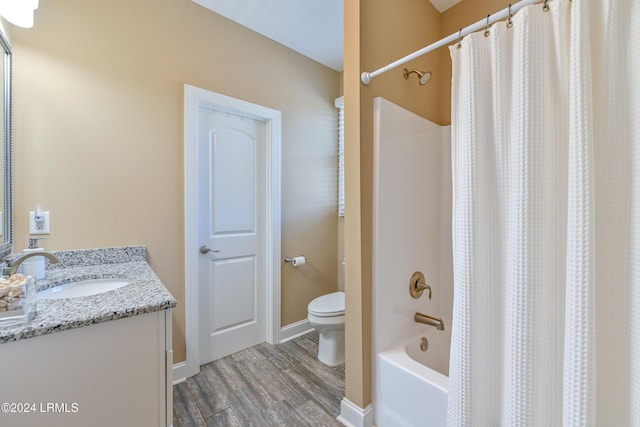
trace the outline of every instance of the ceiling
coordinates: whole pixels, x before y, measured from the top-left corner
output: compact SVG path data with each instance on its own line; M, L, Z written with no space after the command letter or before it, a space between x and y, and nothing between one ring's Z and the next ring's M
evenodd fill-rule
M437 10L441 13L458 3L463 0L429 0Z
M296 51L324 65L337 71L343 71L343 0L191 0L196 3L257 32ZM429 0L441 13L462 0Z

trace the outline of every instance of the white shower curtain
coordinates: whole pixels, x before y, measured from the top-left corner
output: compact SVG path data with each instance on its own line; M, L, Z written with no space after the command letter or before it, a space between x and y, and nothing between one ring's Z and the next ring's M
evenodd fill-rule
M640 0L553 0L545 12L541 4L526 7L514 16L511 29L503 22L493 26L487 38L483 32L472 34L450 49L453 62L452 126L454 183L454 266L455 288L450 375L449 426L640 426Z

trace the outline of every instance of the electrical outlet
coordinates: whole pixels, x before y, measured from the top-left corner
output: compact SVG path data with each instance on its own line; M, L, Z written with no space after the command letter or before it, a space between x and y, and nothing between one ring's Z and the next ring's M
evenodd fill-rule
M37 221L34 211L29 211L29 234L50 234L50 212L42 212Z

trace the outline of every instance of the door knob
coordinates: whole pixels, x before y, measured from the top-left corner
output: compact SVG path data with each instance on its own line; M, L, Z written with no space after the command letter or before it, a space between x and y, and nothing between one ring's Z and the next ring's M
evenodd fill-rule
M218 253L221 251L217 250L213 250L209 248L205 245L202 245L199 249L200 253L202 254L206 254L209 252Z

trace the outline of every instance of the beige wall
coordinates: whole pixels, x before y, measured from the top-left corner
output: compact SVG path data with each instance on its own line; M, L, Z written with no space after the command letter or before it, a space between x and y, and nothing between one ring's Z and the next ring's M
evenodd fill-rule
M444 48L416 59L405 65L408 69L432 70L434 74L429 84L422 87L418 85L416 76L412 75L408 81L402 77L402 66L377 77L366 87L360 83L359 76L362 71L373 71L421 48L508 5L506 0L465 0L441 15L427 0L408 0L401 2L390 2L383 0L345 0L345 116L347 203L345 234L347 307L346 344L346 398L364 408L371 400L371 313L372 301L371 286L372 264L373 119L373 97L381 96L419 115L442 125L450 124L451 65L448 49Z
M49 0L40 4L33 29L11 28L14 57L15 225L15 251L27 245L27 213L37 203L51 212L52 233L42 245L51 250L146 244L151 265L179 302L174 314L174 347L176 363L184 359L183 110L183 85L187 83L282 111L282 256L304 253L309 259L308 268L296 270L282 266L282 325L305 319L307 303L314 297L337 289L336 141L336 111L333 100L339 95L339 73L323 66L187 0L113 0L106 2L75 0Z
M345 208L344 231L346 312L345 313L345 390L346 398L363 408L369 400L370 388L370 359L366 356L371 352L367 349L365 339L370 336L370 326L364 313L367 297L363 295L361 257L360 165L360 87L359 83L361 42L360 37L360 0L344 0L344 80L345 172Z

